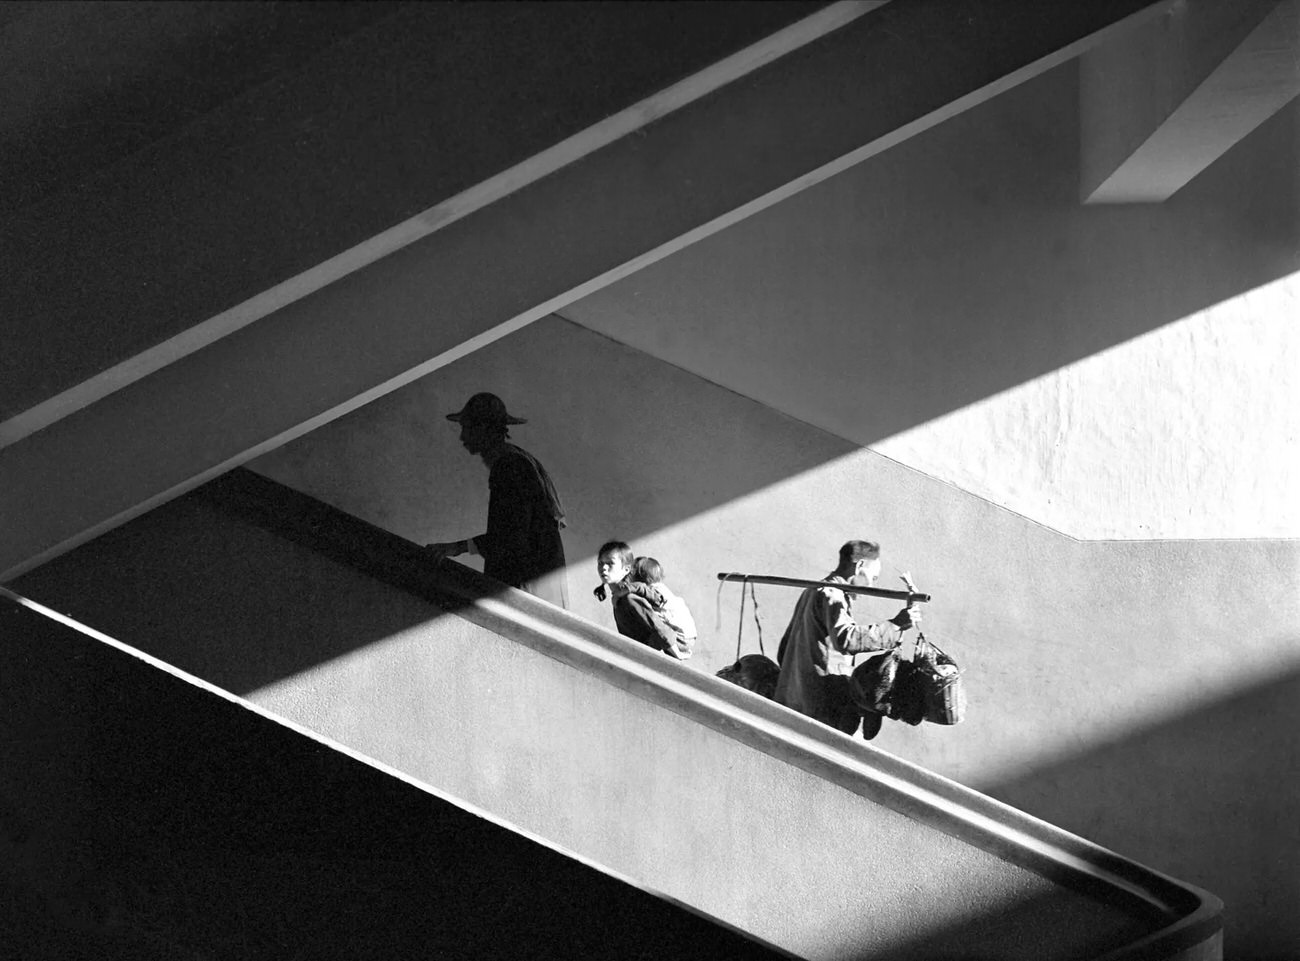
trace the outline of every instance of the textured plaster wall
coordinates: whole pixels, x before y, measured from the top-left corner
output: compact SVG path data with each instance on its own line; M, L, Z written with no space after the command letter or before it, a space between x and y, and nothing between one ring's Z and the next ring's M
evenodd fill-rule
M657 3L619 7L412 3L301 65L190 121L172 136L21 210L8 209L0 251L0 309L9 346L0 357L0 416L6 419L146 350L358 244L816 10L819 4L763 2L720 8L697 3L671 11ZM5 178L23 178L12 162L58 148L27 142L3 165ZM8 81L22 77L21 66L6 64Z
M1300 177L1300 101L1281 111L1165 204L1100 207L1079 204L1077 65L1072 62L564 309L564 316L1077 538L1300 537L1300 501L1293 495L1300 473Z
M1300 428L1300 273L1296 273L873 445L882 453L1080 538L1296 537L1300 530Z
M612 628L609 610L592 599L595 548L615 536L664 562L670 583L694 610L704 640L692 668L713 672L734 658L738 587L727 585L718 624L716 572L733 570L816 578L831 569L838 544L853 536L876 537L885 547L887 584L901 565L933 596L926 627L968 670L972 717L957 728L887 724L876 745L1017 805L1212 891L1229 901L1229 949L1279 950L1300 934L1281 906L1300 896L1290 854L1300 848L1293 799L1276 786L1300 781L1299 699L1283 696L1300 671L1300 547L1295 541L1078 542L965 492L559 318L548 318L258 460L254 468L420 543L476 533L486 510L486 471L459 447L455 429L442 418L476 390L495 390L528 422L512 434L547 464L569 508L569 587L574 611ZM759 586L760 617L771 654L793 604L793 591ZM895 605L868 601L862 616L889 616ZM748 621L743 649L758 650L752 620Z

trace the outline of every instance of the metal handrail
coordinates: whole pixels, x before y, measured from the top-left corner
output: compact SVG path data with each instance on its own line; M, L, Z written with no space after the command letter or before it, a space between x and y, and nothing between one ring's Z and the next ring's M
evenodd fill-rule
M932 599L930 594L910 591L903 591L861 586L837 581L810 580L764 575L719 572L716 577L721 581L739 581L743 583L760 583L791 587L830 587L847 593L894 599L910 604L928 602Z

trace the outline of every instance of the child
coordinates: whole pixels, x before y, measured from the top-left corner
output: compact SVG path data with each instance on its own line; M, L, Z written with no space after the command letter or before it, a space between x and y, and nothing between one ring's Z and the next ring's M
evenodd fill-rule
M593 593L602 601L608 594L617 628L622 635L678 659L677 634L655 609L663 605L662 595L654 588L631 579L631 572L634 556L630 546L620 541L611 541L601 546L597 558L597 569L602 583Z
M661 601L654 609L675 632L677 655L682 660L691 657L697 638L697 631L695 623L684 600L669 589L663 580L662 566L654 557L638 557L633 564L631 576L634 583L643 585L659 595ZM654 599L650 598L654 606Z

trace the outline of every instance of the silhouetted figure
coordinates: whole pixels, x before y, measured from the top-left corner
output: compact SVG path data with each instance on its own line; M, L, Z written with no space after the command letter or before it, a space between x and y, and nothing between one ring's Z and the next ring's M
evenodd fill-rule
M882 715L856 707L850 693L849 680L853 670L852 654L889 651L900 645L904 631L921 623L920 610L906 607L888 621L877 624L858 624L853 617L847 595L833 586L809 587L800 596L778 650L779 675L775 700L847 734L854 734L861 720L864 738L872 739L880 729ZM879 544L853 539L840 548L838 567L823 580L873 586L882 569Z
M568 607L564 579L565 556L560 531L565 526L564 513L552 481L541 463L530 453L507 441L509 426L526 423L524 419L508 415L504 402L492 393L475 393L458 413L447 414L447 419L460 425L460 442L470 454L480 456L489 470L489 506L486 532L464 540L429 544L427 548L439 558L469 553L483 556L484 574L515 587L520 588L559 606Z
M611 602L615 623L621 634L674 658L679 658L676 633L655 610L663 606L663 597L654 587L632 579L631 572L634 555L629 545L620 541L609 541L600 548L597 558L597 570L602 583L594 592L598 599L603 600L608 596Z

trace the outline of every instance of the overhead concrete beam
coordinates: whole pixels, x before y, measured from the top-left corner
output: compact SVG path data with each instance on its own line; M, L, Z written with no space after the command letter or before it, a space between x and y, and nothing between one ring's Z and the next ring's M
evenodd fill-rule
M0 211L0 414L0 447L19 439L498 197L882 5L885 0L851 0L830 4L800 0L744 0L735 3L543 4L408 3L296 67L197 117L176 132L31 205Z
M255 456L291 440L534 320L1025 81L1169 6L1129 0L1067 5L912 0L890 4L652 123L489 203L89 405L0 451L0 579L12 577Z
M1166 200L1300 92L1300 0L1241 0L1229 4L1212 0L1181 0L1166 14L1081 57L1081 192L1084 203L1158 203Z

